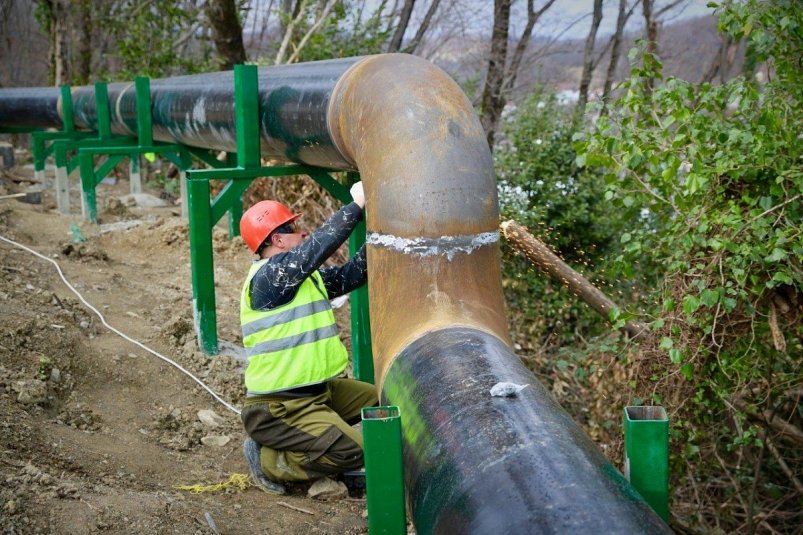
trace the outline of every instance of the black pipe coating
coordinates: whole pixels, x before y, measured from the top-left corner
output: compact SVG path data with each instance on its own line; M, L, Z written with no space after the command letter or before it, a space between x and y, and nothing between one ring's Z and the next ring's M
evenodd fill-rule
M334 146L327 127L327 108L336 82L348 68L362 58L348 58L299 64L264 67L258 70L260 111L261 156L336 169L353 169ZM176 142L191 146L236 152L236 131L234 101L234 73L227 71L151 80L153 136L157 141ZM133 83L108 85L112 131L120 135L136 136L136 93ZM98 129L93 87L80 87L73 91L75 122L81 128Z
M60 89L53 87L38 87L34 88L0 88L0 128L62 128L62 121L58 107L60 95Z
M392 363L385 378L381 401L399 406L403 424L404 460L413 519L419 534L491 533L508 534L533 533L672 533L644 501L504 343L494 336L471 328L455 327L425 334L405 348ZM527 386L514 397L493 397L489 390L500 381Z

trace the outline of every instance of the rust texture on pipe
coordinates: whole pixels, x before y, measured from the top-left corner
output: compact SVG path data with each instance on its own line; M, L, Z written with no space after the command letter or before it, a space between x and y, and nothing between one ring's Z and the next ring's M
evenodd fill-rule
M510 220L502 223L500 227L504 236L514 248L522 253L538 267L561 283L590 306L599 314L607 320L611 311L618 308L615 303L581 274L573 269L564 262L544 243L531 234L526 228L514 221ZM633 339L648 331L646 325L637 321L629 321L621 328Z
M352 66L336 85L330 105L329 120L331 134L340 151L359 169L364 182L367 201L369 288L376 381L379 386L395 355L423 333L454 325L472 326L509 341L502 294L498 232L498 204L492 160L481 125L471 105L461 89L445 72L423 59L401 53L368 57Z

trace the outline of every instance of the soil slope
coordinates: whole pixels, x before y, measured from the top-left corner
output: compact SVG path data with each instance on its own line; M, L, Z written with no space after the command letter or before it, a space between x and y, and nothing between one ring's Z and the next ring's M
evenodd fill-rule
M363 496L328 502L308 498L305 484L292 488L289 496L270 496L253 487L195 494L173 488L178 485L215 484L247 470L240 451L244 436L239 418L177 369L109 330L66 286L51 263L0 240L0 478L0 525L3 533L287 533L367 533ZM0 235L35 250L58 263L69 282L112 326L191 371L227 401L238 407L242 401L241 362L231 352L211 359L198 350L193 325L187 224L176 205L147 208L129 205L127 180L115 185L101 185L98 191L101 226L81 222L78 194L72 193L73 216L58 215L48 182L42 205L24 204L15 200L0 200ZM250 257L241 239L229 240L223 228L215 230L215 271L219 338L234 345L239 343L238 296ZM29 184L0 178L0 194L15 193ZM197 412L210 409L221 417L217 428L199 421ZM347 338L347 306L336 311ZM209 445L209 437L224 437L225 445ZM30 171L14 169L14 177L30 176Z

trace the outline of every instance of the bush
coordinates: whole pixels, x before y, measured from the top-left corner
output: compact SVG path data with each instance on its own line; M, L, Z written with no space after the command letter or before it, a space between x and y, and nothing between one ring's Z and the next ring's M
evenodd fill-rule
M646 400L657 394L672 416L674 520L680 528L752 532L760 521L768 530L789 531L800 527L801 423L801 356L803 352L803 211L800 200L803 193L803 146L798 125L803 124L803 79L799 62L803 48L803 16L793 1L762 2L750 1L721 8L719 28L737 39L746 39L753 58L767 69L758 76L733 80L720 86L692 84L672 77L663 81L659 58L634 50L632 77L624 82L622 96L598 122L591 136L577 136L578 164L604 171L605 193L621 215L642 223L620 237L625 248L612 260L641 279L660 281L653 309L652 334L630 365L635 371L632 387Z

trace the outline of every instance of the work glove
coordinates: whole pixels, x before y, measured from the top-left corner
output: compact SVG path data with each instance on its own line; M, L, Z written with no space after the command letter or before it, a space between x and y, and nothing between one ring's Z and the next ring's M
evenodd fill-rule
M365 206L365 200L362 182L360 181L352 185L350 189L350 193L355 203L362 208Z

